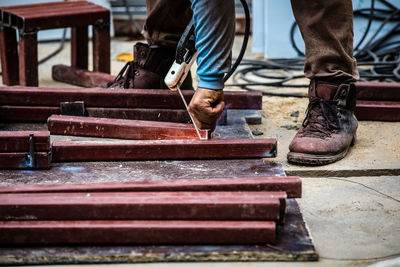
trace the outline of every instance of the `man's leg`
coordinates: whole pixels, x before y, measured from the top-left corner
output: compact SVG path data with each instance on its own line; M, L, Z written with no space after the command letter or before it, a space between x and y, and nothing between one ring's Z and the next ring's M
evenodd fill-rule
M147 18L144 27L143 33L149 45L169 46L175 48L182 34L192 17L192 13L190 0L146 0Z
M355 88L350 84L359 78L356 66L356 61L353 55L353 13L351 0L331 0L327 1L315 0L291 0L292 7L306 46L305 76L311 79L309 91L310 102L308 108L306 119L289 147L288 160L295 163L318 165L327 164L339 160L345 156L350 146L354 140L357 127L357 121L353 114L355 103Z
M168 87L164 84L164 79L175 58L176 46L182 34L189 22L192 16L191 6L190 0L176 0L172 1L164 0L146 0L147 18L144 27L143 34L149 44L137 43L134 47L134 61L127 63L126 67L122 69L115 81L107 87L114 88L165 89ZM192 89L192 79L190 73L182 85L182 89Z

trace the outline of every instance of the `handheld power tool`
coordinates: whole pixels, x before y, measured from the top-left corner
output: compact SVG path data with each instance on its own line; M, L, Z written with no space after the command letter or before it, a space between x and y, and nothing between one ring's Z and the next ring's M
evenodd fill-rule
M180 95L192 122L195 128L200 140L205 139L202 138L198 128L192 116L188 110L188 106L186 101L181 91L180 87L186 78L189 71L196 58L197 52L195 46L195 38L193 21L192 19L186 28L178 44L176 52L176 58L167 75L164 80L165 84L173 91L178 91Z
M201 136L198 128L192 116L188 110L188 106L180 88L181 85L186 78L189 71L196 58L197 52L195 46L195 31L194 24L192 19L186 28L177 46L175 60L164 80L165 84L173 91L178 91L195 128L200 140L204 139ZM239 65L244 56L248 41L250 32L250 12L246 0L240 0L243 6L246 20L245 29L245 34L240 52L230 71L224 76L224 82L226 82Z

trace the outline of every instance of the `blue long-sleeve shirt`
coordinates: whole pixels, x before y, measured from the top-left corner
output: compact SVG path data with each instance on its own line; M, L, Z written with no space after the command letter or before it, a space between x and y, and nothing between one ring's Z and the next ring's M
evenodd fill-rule
M233 44L235 31L235 5L234 0L192 0L193 19L195 28L197 55L197 74L200 79L197 87L218 90L224 88L223 76L230 70L232 58L231 52Z

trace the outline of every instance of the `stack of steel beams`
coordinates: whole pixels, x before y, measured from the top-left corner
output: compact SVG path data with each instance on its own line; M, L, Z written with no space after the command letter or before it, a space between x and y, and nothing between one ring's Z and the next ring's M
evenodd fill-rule
M357 102L355 112L357 119L362 120L385 121L400 121L400 83L392 83L370 82L356 82Z
M24 121L45 122L52 114L60 114L60 104L66 102L73 103L78 101L84 104L86 115L93 117L163 121L186 123L191 121L187 113L178 93L167 90L152 90L142 89L120 90L114 90L95 88L82 89L78 88L37 88L15 87L2 87L0 90L0 118L4 121L15 121L19 122ZM228 91L225 94L226 109L245 109L262 110L262 94L256 92ZM183 93L187 102L192 98L194 91L184 91ZM222 124L226 123L226 112L221 122Z
M118 183L39 185L25 185L0 187L0 244L5 245L50 244L259 244L274 243L276 239L277 229L284 222L286 199L301 197L301 180L297 177L255 177L253 178L227 178L137 182Z

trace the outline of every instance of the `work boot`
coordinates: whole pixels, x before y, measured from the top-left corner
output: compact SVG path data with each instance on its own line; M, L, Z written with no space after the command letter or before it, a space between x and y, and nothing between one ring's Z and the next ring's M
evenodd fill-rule
M117 89L165 89L169 88L164 84L164 79L173 63L175 59L175 48L164 46L149 46L146 44L138 43L134 45L134 60L125 65L115 79L115 80L107 85L108 88ZM193 89L190 71L180 89Z
M350 145L354 145L358 122L353 112L356 102L355 88L353 84L336 84L313 80L310 84L309 91L309 104L307 110L306 117L301 127L292 141L289 147L290 151L287 156L288 162L309 165L325 165L342 159L348 152Z

